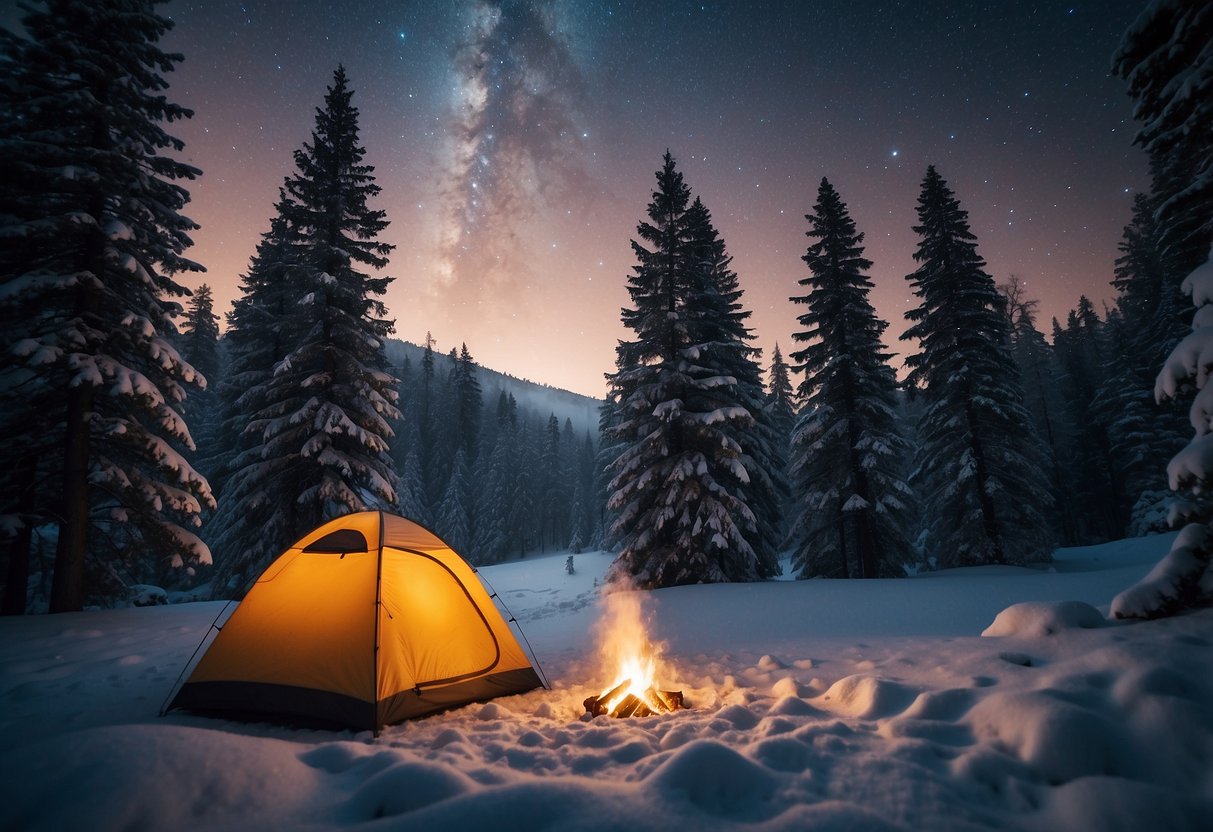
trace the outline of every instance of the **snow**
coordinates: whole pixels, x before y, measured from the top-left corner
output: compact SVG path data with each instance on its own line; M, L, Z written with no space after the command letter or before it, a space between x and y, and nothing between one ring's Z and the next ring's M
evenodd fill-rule
M1104 616L1091 605L1076 601L1060 602L1024 602L1013 605L1002 611L982 634L983 637L1024 636L1037 638L1050 635L1066 629L1079 628L1087 629L1101 627L1106 623Z
M480 574L517 617L554 688L498 699L384 729L380 736L214 719L178 712L159 718L158 709L223 603L188 603L0 620L0 799L7 829L347 830L373 821L383 829L748 829L765 830L1203 829L1213 809L1213 610L1133 624L1104 619L1109 599L1144 576L1176 537L1170 534L1060 551L1048 569L992 566L927 573L899 580L793 581L677 587L633 596L648 606L652 636L664 643L665 688L683 690L692 709L638 720L582 719L582 701L611 680L596 651L600 583L611 558L603 553L575 554L575 574L566 574L564 552L483 568Z

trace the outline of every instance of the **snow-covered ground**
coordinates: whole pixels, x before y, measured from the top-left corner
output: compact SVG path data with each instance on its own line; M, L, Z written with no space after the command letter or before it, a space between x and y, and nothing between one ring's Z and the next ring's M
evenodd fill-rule
M823 581L684 587L651 593L652 631L666 643L671 676L661 687L684 690L692 710L646 719L581 721L582 700L610 681L594 650L599 612L596 586L610 559L604 554L577 555L575 575L565 574L563 553L482 570L519 620L554 687L387 728L379 737L156 713L221 604L206 603L0 620L0 830L314 829L641 829L880 830L889 829L1208 830L1213 824L1213 610L1150 623L1111 624L1074 600L1102 609L1164 554L1173 535L1061 551L1051 570L990 567L928 574L898 581Z

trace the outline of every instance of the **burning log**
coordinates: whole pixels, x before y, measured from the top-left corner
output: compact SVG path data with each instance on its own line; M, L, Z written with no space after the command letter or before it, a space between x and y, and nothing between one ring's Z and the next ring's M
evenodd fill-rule
M639 695L629 692L619 698L632 682L625 680L620 684L598 696L591 696L583 701L587 714L592 717L603 715L609 715L616 718L641 717L664 713L668 713L687 708L682 691L662 691L651 688Z

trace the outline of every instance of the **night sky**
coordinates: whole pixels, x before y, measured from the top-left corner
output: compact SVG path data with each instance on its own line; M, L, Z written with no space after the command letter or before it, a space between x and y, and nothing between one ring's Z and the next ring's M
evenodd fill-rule
M694 193L703 198L730 250L766 361L776 340L789 352L798 309L787 300L805 274L806 220L823 174L836 186L867 239L877 312L890 322L889 345L903 356L915 347L895 339L914 300L903 277L913 270L915 203L926 166L935 163L967 210L991 274L1000 282L1017 273L1041 302L1043 330L1085 294L1108 302L1115 249L1136 189L1147 187L1145 156L1132 144L1131 102L1108 70L1112 53L1141 2L758 2L378 2L177 0L160 8L178 24L163 45L186 56L170 78L170 97L196 112L173 131L188 143L183 157L204 170L186 212L203 226L190 255L209 270L185 281L215 286L220 313L227 310L298 146L309 138L315 110L338 62L345 64L361 115L362 136L391 225L384 238L397 246L387 273L396 277L387 299L400 338L420 343L429 329L443 352L465 340L480 364L598 397L613 363L627 276L634 262L629 242L649 200L663 151L670 148Z

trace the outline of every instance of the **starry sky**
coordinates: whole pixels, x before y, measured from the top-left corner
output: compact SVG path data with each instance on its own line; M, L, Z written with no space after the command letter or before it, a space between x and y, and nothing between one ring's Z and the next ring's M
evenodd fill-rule
M806 223L822 175L836 185L866 239L877 312L890 323L889 346L904 356L913 345L895 340L914 301L903 276L913 270L915 203L927 164L935 164L967 210L990 272L999 283L1017 274L1040 301L1043 327L1072 308L1081 293L1106 303L1116 247L1136 190L1148 186L1144 154L1132 144L1131 102L1109 70L1111 55L1142 2L955 2L951 0L751 2L622 1L380 2L174 0L160 9L177 23L163 45L186 56L170 78L170 96L197 113L173 131L188 143L182 156L202 169L186 213L202 225L190 255L209 269L185 282L212 284L222 313L229 307L296 149L309 138L315 113L338 62L345 64L361 115L362 139L383 191L377 202L392 223L383 238L397 246L387 272L396 278L386 299L400 338L420 343L429 330L443 352L465 341L478 362L515 375L599 397L612 364L633 259L629 243L651 195L663 151L671 149L691 188L708 205L732 255L765 359L777 341L787 353L799 310L787 300L805 273Z

